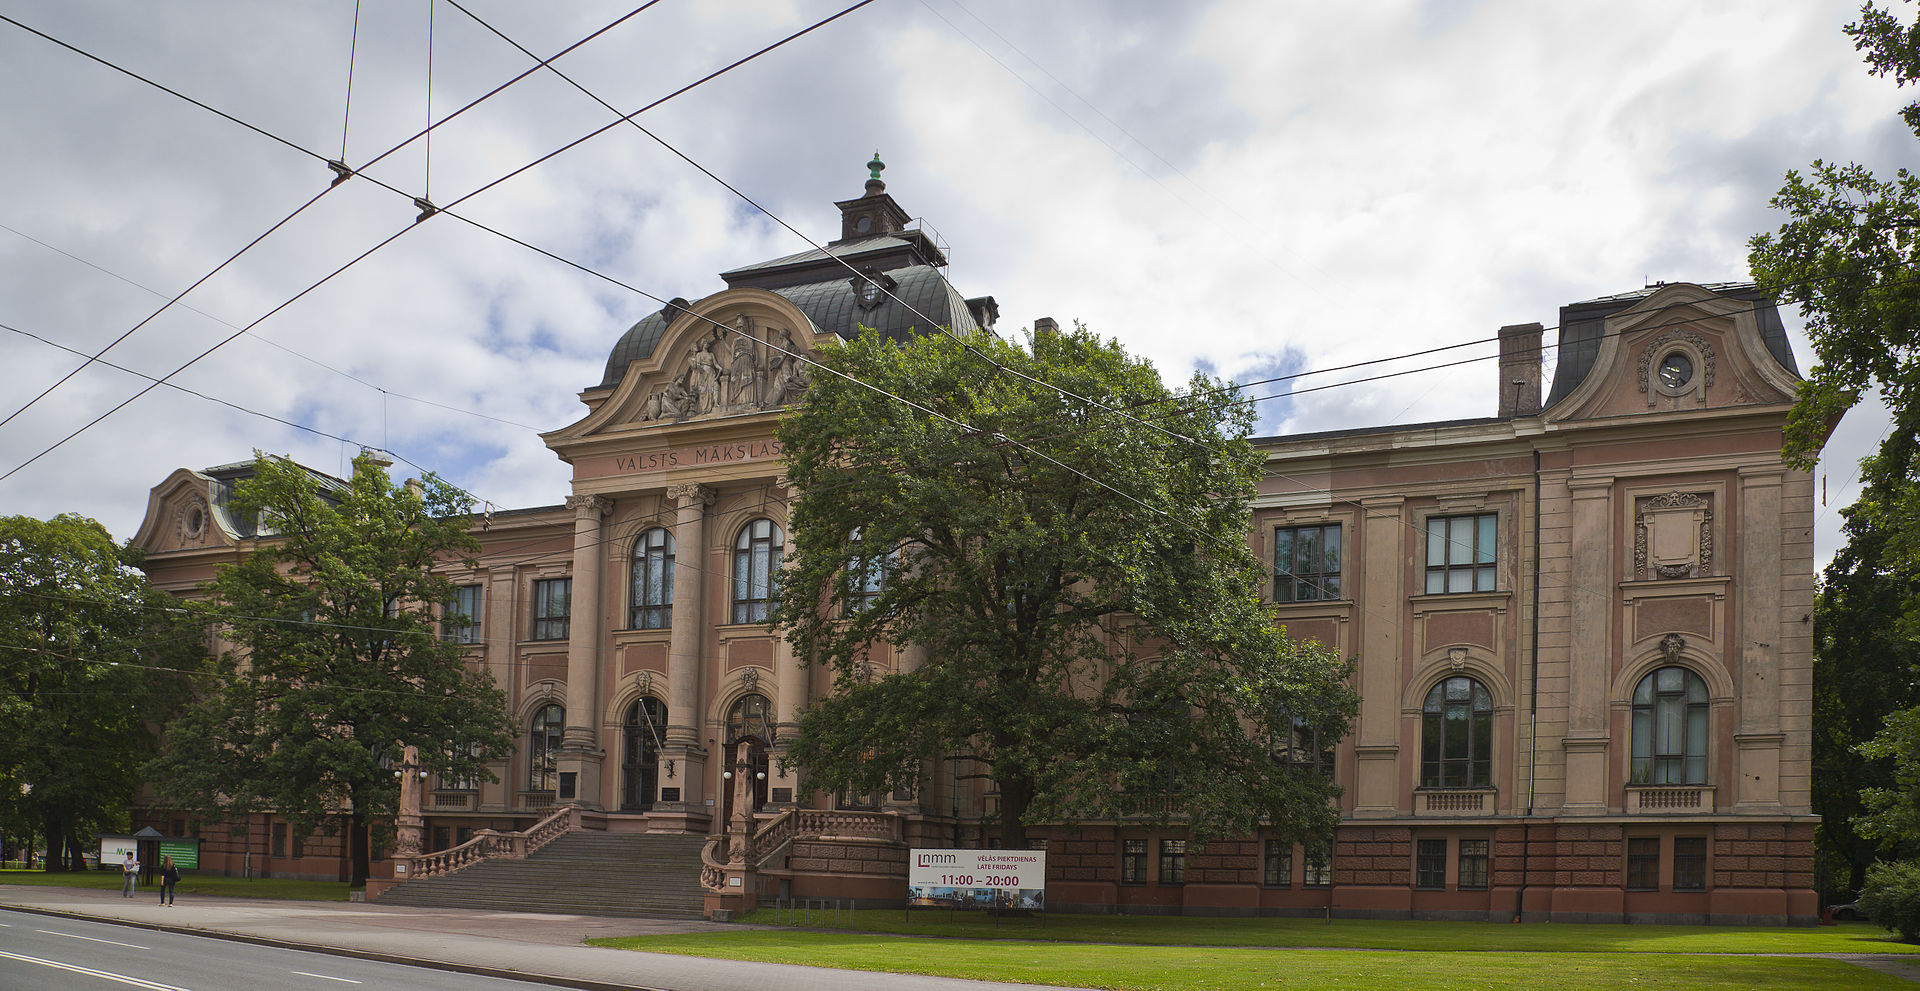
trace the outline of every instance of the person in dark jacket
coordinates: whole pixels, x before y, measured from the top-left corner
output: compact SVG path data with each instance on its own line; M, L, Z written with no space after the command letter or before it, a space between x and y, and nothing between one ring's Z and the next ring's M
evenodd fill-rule
M180 871L169 856L164 856L160 872L161 885L160 898L160 904L167 907L172 907L175 888L180 878Z

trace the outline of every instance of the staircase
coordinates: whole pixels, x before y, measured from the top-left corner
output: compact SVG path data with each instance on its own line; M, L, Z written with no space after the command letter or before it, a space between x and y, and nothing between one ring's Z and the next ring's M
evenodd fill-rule
M490 858L448 875L417 878L398 885L377 898L380 904L625 917L702 918L704 897L700 884L702 836L678 834L611 833L575 829L523 859Z

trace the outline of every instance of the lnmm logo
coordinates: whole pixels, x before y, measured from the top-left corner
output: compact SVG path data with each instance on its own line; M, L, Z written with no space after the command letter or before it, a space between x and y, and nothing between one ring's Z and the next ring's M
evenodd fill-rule
M939 854L921 853L918 858L917 866L923 867L949 865L957 864L958 860L957 856L953 854Z

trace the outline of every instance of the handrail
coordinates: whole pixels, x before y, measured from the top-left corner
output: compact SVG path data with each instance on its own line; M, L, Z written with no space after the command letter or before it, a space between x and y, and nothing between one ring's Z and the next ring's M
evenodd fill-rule
M726 877L724 864L719 858L721 845L726 839L725 834L709 835L700 853L701 865L700 884L708 891L726 891Z
M797 832L797 809L788 808L761 825L750 840L747 859L756 870L764 868L788 849Z
M581 808L567 805L524 831L508 832L486 829L478 830L473 839L447 850L406 858L406 880L449 875L487 859L522 859L563 835L582 828Z

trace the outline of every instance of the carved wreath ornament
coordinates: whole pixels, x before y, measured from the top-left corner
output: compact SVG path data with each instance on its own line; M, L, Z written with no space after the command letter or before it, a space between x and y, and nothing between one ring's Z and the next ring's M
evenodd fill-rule
M1696 349L1700 357L1704 384L1711 387L1714 383L1716 364L1715 349L1701 336L1685 329L1673 329L1659 335L1645 345L1640 352L1637 372L1639 392L1644 393L1649 391L1651 365L1657 353L1670 341L1682 341Z

